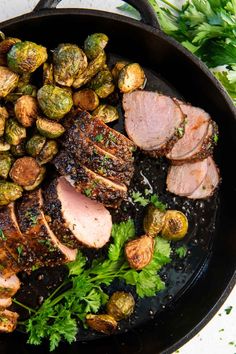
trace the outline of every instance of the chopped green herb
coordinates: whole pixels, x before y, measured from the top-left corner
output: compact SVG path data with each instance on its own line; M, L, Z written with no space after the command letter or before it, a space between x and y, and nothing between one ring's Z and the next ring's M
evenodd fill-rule
M33 265L31 268L31 270L32 272L38 269L39 269L39 265Z
M49 239L38 239L38 243L39 243L46 246L50 252L54 252L55 250L55 248Z
M145 189L144 192L146 196L151 194L152 192L152 190L150 189Z
M179 137L183 137L184 133L184 128L180 127L178 129L177 127L177 132Z
M175 252L179 257L180 258L184 258L187 254L187 248L184 244L184 246L182 246L176 249Z
M142 206L145 206L149 204L149 199L146 198L142 196L143 195L139 192L133 192L132 195L133 202L138 203Z
M115 143L116 143L117 140L115 136L112 132L109 132L108 137L109 140Z
M7 239L7 238L4 233L2 229L0 227L0 238L2 241L6 241Z
M25 217L28 218L31 223L32 227L33 226L37 224L38 216L39 215L35 215L32 211L28 211L25 213Z
M219 138L220 137L216 134L214 134L213 139L215 143L217 143Z
M228 307L224 310L228 316L231 312L233 307L231 306Z
M19 260L22 254L23 250L23 246L21 245L17 247L18 259Z
M231 345L234 345L235 343L232 341L227 344Z
M0 270L3 270L5 267L4 266L0 264Z
M90 188L85 188L87 189L83 189L85 190L83 191L86 196L89 197L92 195L92 189Z
M9 320L5 317L1 315L0 316L0 322L5 323L9 322L7 321Z
M150 199L151 203L157 208L161 211L165 211L167 207L167 205L163 203L159 200L159 196L157 194L153 194Z
M223 328L219 330L219 332L223 332L224 330L224 328Z
M96 134L95 141L100 142L102 141L104 137L103 136L102 134L98 134L97 136Z

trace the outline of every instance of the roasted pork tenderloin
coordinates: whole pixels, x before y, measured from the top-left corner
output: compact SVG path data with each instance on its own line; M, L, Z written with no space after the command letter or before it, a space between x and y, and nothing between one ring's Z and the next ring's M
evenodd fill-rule
M10 298L10 297L14 296L17 291L19 290L20 286L20 282L19 278L15 275L10 276L12 277L7 278L3 276L0 276L0 299Z
M7 310L3 310L5 311L0 311L0 332L13 332L15 329L17 324L17 320L19 316L16 312L11 311Z

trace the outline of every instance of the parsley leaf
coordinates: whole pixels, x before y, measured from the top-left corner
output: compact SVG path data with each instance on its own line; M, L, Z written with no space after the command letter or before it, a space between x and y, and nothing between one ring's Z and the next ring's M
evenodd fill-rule
M234 307L230 306L226 308L225 311L228 316L231 312L233 308Z
M176 249L175 252L179 257L180 258L184 258L187 254L187 248L184 244L184 246L182 246Z
M142 196L143 195L139 192L133 192L132 194L132 198L135 203L139 203L141 206L145 206L149 204L149 199L146 198Z
M159 200L159 198L157 194L153 194L150 199L151 203L157 208L161 211L165 211L167 207L167 205L163 203Z
M0 227L0 238L2 241L6 241L7 239L7 238L4 233L2 229Z
M119 259L122 251L122 248L125 242L134 237L135 233L135 229L133 220L129 219L127 222L123 222L119 224L114 224L112 228L112 236L114 240L113 244L110 245L108 253L108 256L110 260L115 261Z

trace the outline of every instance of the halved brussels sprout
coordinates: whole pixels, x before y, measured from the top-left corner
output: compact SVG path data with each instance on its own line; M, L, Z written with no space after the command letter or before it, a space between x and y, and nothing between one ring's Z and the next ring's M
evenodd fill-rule
M45 176L46 172L46 168L42 166L41 165L40 173L36 180L35 180L34 184L33 184L29 186L25 186L24 189L27 191L31 191L37 188L42 182Z
M41 167L35 159L31 157L26 156L24 157L18 158L14 163L10 171L10 177L14 182L23 187L25 187L33 185L38 177L41 171Z
M20 144L16 145L12 145L10 150L11 150L12 155L16 157L20 157L25 156L26 153L25 148L25 141L23 140Z
M57 84L70 87L73 83L78 73L83 72L86 68L88 64L87 62L87 58L84 52L77 45L73 44L61 44L53 51L54 73L54 77Z
M6 67L2 66L0 66L0 98L2 98L6 96L17 87L19 76Z
M113 293L107 304L106 309L107 307L107 313L113 317L116 321L119 321L128 317L133 313L135 305L135 302L133 297L132 294L122 291L118 291L114 293Z
M127 65L121 69L118 80L118 86L120 90L122 93L126 93L131 92L139 88L143 88L146 82L146 79L144 71L138 63L132 63Z
M114 91L115 87L113 81L113 77L110 71L108 70L102 70L90 81L89 86L92 90L93 89L100 98L105 98L111 94Z
M86 321L89 327L98 332L104 333L109 335L115 331L117 327L117 323L115 319L111 316L106 314L102 314L98 315L88 314L86 317Z
M168 210L165 215L164 221L164 225L161 232L161 236L169 240L173 240L173 241L182 239L187 233L188 229L188 220L186 216L181 212L176 210Z
M45 137L38 134L34 134L26 144L26 149L27 153L33 157L37 157L43 148L46 142L46 138Z
M43 66L43 85L53 85L55 84L54 79L54 69L53 64L49 63L44 63Z
M74 82L73 83L73 87L75 88L79 88L89 82L104 66L106 62L106 55L104 51L101 51L96 58L91 61L83 72L78 74Z
M99 105L99 99L96 93L96 92L91 89L87 88L89 89L83 89L74 93L73 96L73 101L75 106L79 106L81 109L91 111L95 110Z
M131 268L133 268L137 270L140 270L146 266L151 262L153 256L154 248L154 239L149 236L145 235L137 239L129 241L125 246L125 254L128 262Z
M53 140L48 140L50 141L47 141L37 158L37 161L42 165L47 163L51 161L58 152L58 147L57 142Z
M58 120L64 117L71 109L73 105L72 95L70 91L64 88L62 88L52 85L45 85L38 91L37 96L40 107L46 116L52 119Z
M20 42L13 45L7 55L8 65L11 70L15 72L20 74L25 73L32 73L47 60L47 49L44 47L35 43L28 41Z
M21 40L17 38L9 37L7 38L4 39L4 40L0 42L0 54L7 54L14 44L19 43L17 42L21 42Z
M92 116L97 117L102 120L106 123L109 123L119 119L119 114L117 108L113 106L105 104L99 105L97 109L93 111Z
M38 118L36 122L36 126L41 135L48 138L52 138L52 139L60 137L65 131L65 129L61 124L51 120L43 118Z
M0 33L0 41L1 41L5 40L6 36L5 35L1 30Z
M0 66L7 66L7 59L5 54L0 54Z
M125 66L129 64L127 61L118 61L114 66L111 72L113 76L114 81L117 82L119 77L120 72Z
M9 118L6 123L6 125L5 134L7 143L11 144L12 145L16 145L20 144L22 140L26 138L26 128L19 124L18 121L13 118Z
M14 108L15 112L15 115L17 119L24 127L31 127L37 118L38 114L38 107L37 100L33 97L28 95L24 95L18 99L16 103Z
M0 178L6 179L7 178L12 165L14 160L11 154L7 152L1 152L0 155Z
M105 48L109 40L106 34L102 33L95 33L93 34L88 36L85 40L84 45L84 49L85 53L90 60L91 60L97 57L101 51Z
M153 205L149 205L147 212L144 218L144 229L146 234L153 237L156 237L160 231L161 231L164 224L164 222L165 212L160 211L160 210Z
M9 115L5 107L1 107L0 105L0 137L2 137L4 133L5 129L6 120L7 120Z
M14 183L5 181L0 181L0 206L6 205L10 203L11 202L16 200L22 196L23 188L18 185Z
M9 144L6 142L1 138L0 139L0 152L2 152L9 151L11 147L10 144Z

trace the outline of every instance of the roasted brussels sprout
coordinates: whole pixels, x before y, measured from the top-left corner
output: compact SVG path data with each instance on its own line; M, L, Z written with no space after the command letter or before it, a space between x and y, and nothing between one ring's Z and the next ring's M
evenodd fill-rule
M5 54L1 54L0 52L0 66L7 66L7 59Z
M44 164L45 164L51 161L57 153L58 151L58 147L57 142L53 140L48 140L50 141L47 141L37 158L37 160L41 165Z
M12 155L16 157L20 157L25 156L26 153L25 148L25 141L23 140L20 144L16 145L12 145L10 150L11 150Z
M21 42L20 39L11 37L9 37L0 42L0 54L7 54L14 44L19 43L17 42Z
M157 234L161 231L164 224L164 222L165 212L160 211L160 210L153 205L149 205L147 212L147 213L144 218L144 229L146 234L153 237L157 236Z
M32 73L47 60L47 49L44 47L28 41L20 42L13 45L7 55L8 65L11 70L15 72L20 74L27 73Z
M4 33L1 31L0 32L0 41L6 40L4 39L6 38Z
M121 69L118 80L118 86L121 92L126 93L131 92L139 88L143 88L145 84L146 80L145 74L143 70L139 64L137 63L132 63L127 65Z
M6 96L17 87L19 76L6 67L2 66L0 66L0 98L2 98Z
M111 72L113 76L114 81L117 82L119 77L120 71L129 63L126 61L118 61L114 66Z
M75 88L79 88L89 82L104 66L106 62L106 56L104 51L101 51L96 58L91 61L83 72L78 74L74 82L73 83L73 87Z
M9 144L2 139L0 137L0 152L2 152L9 151L11 147L10 144Z
M28 127L32 126L36 119L38 115L38 108L37 101L34 97L27 95L23 95L25 96L20 97L17 101L14 108L15 112L15 115L17 119L24 127Z
M0 181L0 206L9 204L11 202L16 200L22 196L22 191L23 193L22 187L14 183L5 181Z
M61 124L51 120L43 118L38 118L36 122L36 124L37 128L41 135L48 138L52 138L52 139L60 137L65 131L65 129Z
M131 268L138 270L142 269L150 263L152 259L154 250L154 239L147 235L145 235L137 239L129 241L125 246L125 254L128 262Z
M48 63L44 63L43 66L43 85L53 85L55 84L54 79L54 69L53 64Z
M53 51L54 74L54 78L57 84L70 87L73 83L78 73L83 72L86 68L88 64L87 62L87 58L84 52L77 45L73 44L61 44Z
M27 191L31 191L37 188L42 182L45 176L46 172L46 168L42 166L41 165L40 173L36 180L35 180L34 184L33 184L29 186L25 186L24 189Z
M188 230L188 220L186 216L181 212L176 210L168 210L165 215L164 221L164 225L161 232L162 237L163 237L169 240L179 240L183 238L186 234Z
M102 70L90 81L89 86L92 90L93 89L100 98L105 98L113 92L115 88L113 81L113 77L110 71L108 70Z
M52 85L45 85L38 91L37 96L40 107L46 116L52 119L58 120L64 117L64 115L68 113L71 109L73 105L72 95L71 92L64 88L62 88Z
M31 137L31 138L26 144L26 149L27 153L33 157L37 157L43 148L46 142L46 138L45 137L38 134L36 134Z
M84 49L85 53L90 60L91 60L97 57L100 52L105 48L108 42L108 36L102 33L95 33L93 34L88 36L85 40L84 45Z
M25 187L33 185L38 177L41 171L41 167L35 159L31 157L25 156L27 157L18 158L14 163L10 171L10 177L14 182L23 187Z
M12 145L16 145L20 144L22 140L26 138L26 128L19 124L19 122L13 118L9 118L6 123L6 134L5 134L7 142Z
M4 133L5 129L6 120L7 120L9 115L5 107L1 107L0 105L0 137L2 137Z
M6 179L7 178L12 165L14 159L13 158L10 153L6 152L1 152L0 155L0 178Z
M109 335L115 331L117 327L117 323L115 319L111 316L106 314L97 315L89 314L86 317L86 321L89 327L98 332L101 332Z
M119 321L128 317L132 314L134 310L135 302L133 297L132 294L126 292L120 291L113 293L107 304L106 309L107 307L107 313L113 317L117 321Z
M73 96L73 101L75 106L79 106L81 109L91 111L95 110L99 105L99 99L96 93L96 92L91 89L87 88L89 89L83 89L74 93Z
M29 84L24 84L26 85L22 85L18 90L18 93L22 95L26 95L34 97L37 97L37 87L33 85Z
M119 119L119 114L117 108L113 106L105 104L99 105L97 109L93 111L92 115L95 117L96 116L98 117L106 123L109 123Z

